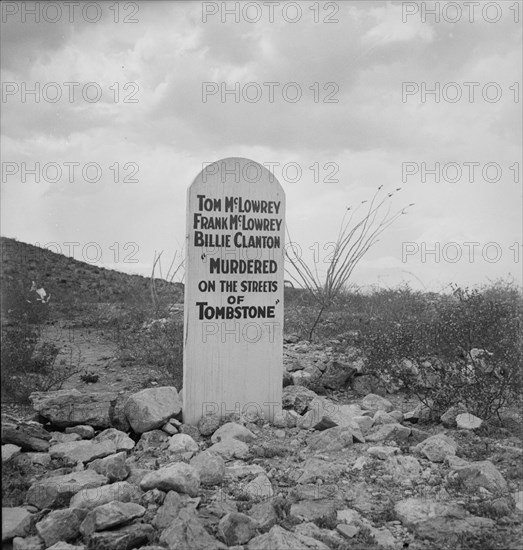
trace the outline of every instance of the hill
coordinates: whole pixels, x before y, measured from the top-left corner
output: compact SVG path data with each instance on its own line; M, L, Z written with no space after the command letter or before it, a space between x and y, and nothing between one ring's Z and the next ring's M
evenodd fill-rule
M48 305L51 318L75 318L80 312L84 314L91 309L99 309L100 305L128 307L139 306L152 306L151 289L151 278L139 275L129 274L84 262L46 249L5 237L0 237L2 264L1 272L2 320L7 320L25 303L38 301L36 293L30 291L33 280L38 288L42 287L51 298ZM154 282L158 294L165 305L183 301L183 285L156 278Z

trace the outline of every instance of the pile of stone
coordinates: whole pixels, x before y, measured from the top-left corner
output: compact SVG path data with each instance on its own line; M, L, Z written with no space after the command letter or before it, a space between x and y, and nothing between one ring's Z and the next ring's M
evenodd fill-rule
M2 539L15 550L156 549L317 549L337 548L366 537L385 548L397 548L417 537L437 541L456 535L492 530L494 520L472 515L442 491L420 498L419 489L445 479L461 483L467 490L496 502L501 515L510 516L515 506L505 479L491 461L470 462L458 457L458 443L443 432L430 437L411 423L423 410L405 416L383 397L372 393L355 403L340 405L299 384L283 388L283 411L275 416L272 425L261 418L204 416L197 427L181 424L182 398L173 386L145 389L125 399L110 392L83 394L75 390L33 394L32 403L40 421L22 421L5 416L2 423L2 461L39 466L42 473L32 480L23 505L2 509ZM378 526L364 513L368 502L367 476L398 484L403 493L394 506L395 520ZM459 415L466 414L456 409L456 423L463 425ZM238 506L241 502L253 504L248 508Z

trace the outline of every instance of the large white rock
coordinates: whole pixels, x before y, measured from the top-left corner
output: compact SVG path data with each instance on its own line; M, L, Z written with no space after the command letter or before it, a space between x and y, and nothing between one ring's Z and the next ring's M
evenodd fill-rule
M249 496L254 499L262 499L271 498L274 494L271 482L265 474L259 474L256 478L246 485L244 490L245 494Z
M457 443L449 437L442 434L437 434L426 439L414 447L414 451L424 456L432 462L443 462L448 455L455 455L458 447Z
M225 463L222 457L207 450L200 453L191 459L190 465L194 467L198 473L202 484L207 485L215 485L221 483L225 475Z
M247 550L329 550L329 547L323 543L313 538L288 531L277 525L271 528L269 532L260 535L250 540L247 546Z
M195 452L199 450L199 446L196 442L190 435L181 433L182 434L176 434L171 437L169 441L169 445L168 450L172 453L176 453Z
M29 489L26 498L28 503L41 509L46 508L52 508L56 506L67 504L70 498L81 490L100 487L108 482L108 478L91 470L83 470L85 471L74 472L70 474L48 477L34 483Z
M145 514L145 508L139 504L128 502L122 502L114 501L98 506L89 512L83 521L80 526L80 530L83 535L89 535L94 532L112 528L129 522L136 518L141 517Z
M51 511L46 517L36 524L37 531L41 538L45 541L46 547L51 546L61 541L67 541L75 539L78 535L81 522L85 516L86 511L75 509L68 509L57 510Z
M22 537L28 534L31 524L32 514L22 507L2 507L2 542L10 540L18 536Z
M1 456L2 462L5 462L9 460L16 454L21 451L21 447L17 445L11 444L1 445Z
M215 443L232 439L248 443L254 441L257 437L250 430L240 424L232 422L229 422L220 427L217 431L215 431L211 437L211 442Z
M131 395L125 404L124 409L125 414L134 432L139 434L159 428L170 418L177 415L181 411L182 403L177 391L175 387L169 386L164 387L149 388Z
M507 483L503 476L493 463L487 460L482 461L471 462L454 470L458 478L460 478L466 486L472 489L484 488L493 493L506 493L508 489Z
M127 423L123 414L121 398L117 392L96 392L85 394L75 389L44 392L35 392L30 395L30 399L35 410L53 424L59 427L64 427L79 425L88 425L99 428L115 427L123 429Z
M364 397L361 403L361 408L368 411L372 411L374 413L379 410L389 412L393 410L393 406L390 401L376 394L371 393Z
M70 508L81 508L92 509L96 507L112 501L129 502L138 498L140 493L138 488L125 481L88 489L83 489L74 495L70 502Z
M480 428L483 423L482 419L479 418L469 413L464 413L456 415L456 420L457 428L462 429L472 430Z
M98 458L105 457L116 452L116 445L111 441L104 441L97 443L92 440L82 440L66 443L62 443L52 446L49 451L51 458L61 458L71 465L75 464L79 462L86 463Z
M174 490L178 492L185 493L194 497L198 495L200 484L200 478L198 472L192 465L179 462L159 469L148 474L141 480L140 485L141 489L145 491L152 489L159 489L163 491L167 491Z
M124 432L120 430L113 428L109 428L99 433L99 434L94 437L93 442L97 443L101 443L105 441L109 441L115 444L116 451L126 451L131 450L135 447L135 442Z

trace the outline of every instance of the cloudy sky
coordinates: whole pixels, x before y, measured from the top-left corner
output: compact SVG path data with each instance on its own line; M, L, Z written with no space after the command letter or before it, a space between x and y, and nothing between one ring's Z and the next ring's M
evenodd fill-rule
M392 211L414 203L389 229L356 268L353 279L357 285L391 287L406 281L414 287L441 290L451 282L474 285L509 276L522 283L522 3L492 1L488 10L456 2L440 2L434 14L434 2L348 2L92 2L73 7L58 3L2 2L2 127L1 234L123 271L149 274L155 253L164 250L164 273L173 254L184 247L186 189L206 163L229 156L247 157L271 167L286 192L288 230L309 263L316 260L321 274L346 209L372 197L380 184L385 194L402 187L391 199Z

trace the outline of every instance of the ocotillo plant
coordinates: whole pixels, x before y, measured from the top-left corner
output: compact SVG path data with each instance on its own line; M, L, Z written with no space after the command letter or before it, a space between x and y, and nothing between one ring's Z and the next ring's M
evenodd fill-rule
M324 281L319 274L316 262L313 270L301 256L292 256L286 248L286 257L289 263L286 271L289 277L299 286L308 290L318 305L318 312L311 327L308 340L312 341L315 330L322 317L332 305L334 301L346 287L355 267L372 246L378 242L381 234L413 205L413 203L392 213L390 204L386 207L393 195L402 189L400 187L380 198L382 186L379 186L372 199L363 201L354 209L349 206L346 210L341 222L339 232L334 244L334 248ZM288 242L293 243L287 227Z

